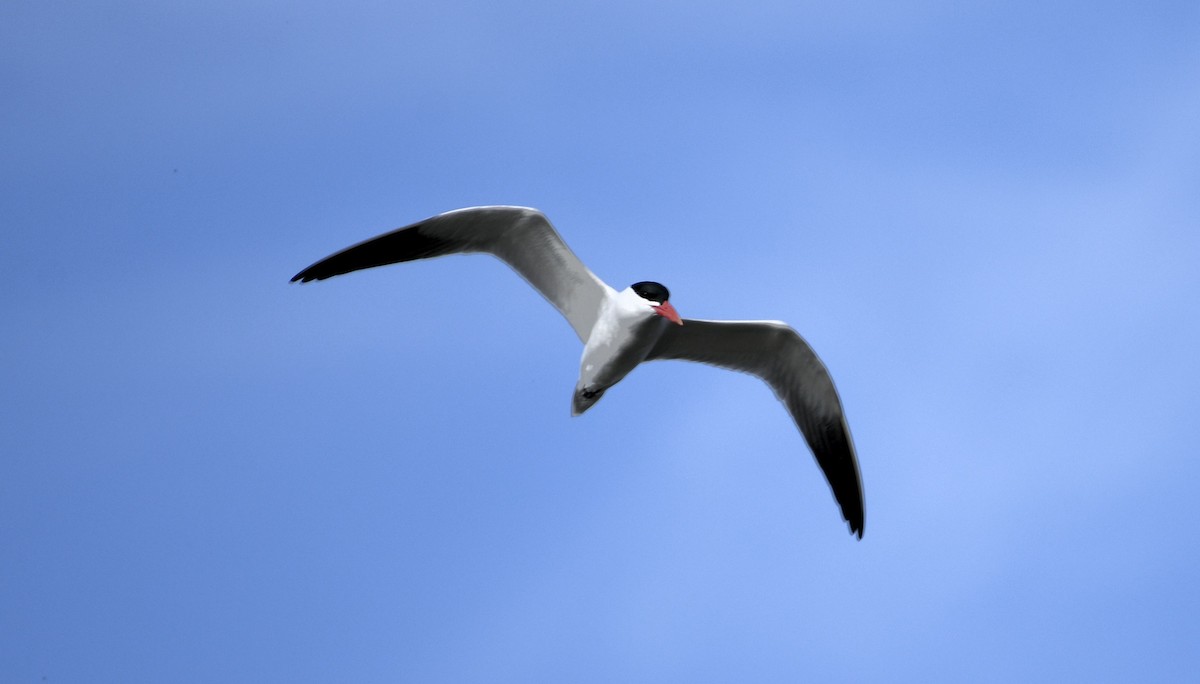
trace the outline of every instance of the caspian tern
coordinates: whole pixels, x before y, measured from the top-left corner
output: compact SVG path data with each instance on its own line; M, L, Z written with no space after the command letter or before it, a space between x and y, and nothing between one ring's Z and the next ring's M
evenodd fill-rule
M669 301L669 289L653 281L638 282L618 292L597 277L574 255L541 211L525 207L485 206L447 212L359 243L319 261L292 277L291 282L321 280L361 269L458 253L490 253L508 264L562 313L584 344L580 374L572 399L572 416L585 412L641 362L666 358L694 361L755 375L767 383L790 412L825 475L852 534L862 537L864 524L863 494L855 452L838 394L826 368L806 342L787 324L777 321L719 321L682 319Z

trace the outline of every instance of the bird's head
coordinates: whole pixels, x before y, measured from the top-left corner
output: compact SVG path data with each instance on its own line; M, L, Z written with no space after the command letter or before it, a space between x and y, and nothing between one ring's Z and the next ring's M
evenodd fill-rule
M662 284L650 281L643 281L631 285L629 289L646 306L652 310L654 314L661 316L674 323L680 325L684 324L681 317L669 301L670 291Z

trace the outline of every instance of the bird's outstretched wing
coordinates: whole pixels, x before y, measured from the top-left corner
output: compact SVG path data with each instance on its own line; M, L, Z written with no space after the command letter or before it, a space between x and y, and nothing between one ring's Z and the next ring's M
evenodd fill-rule
M862 538L864 523L864 511L861 481L854 448L838 395L828 371L807 343L791 328L784 323L771 321L713 321L684 319L683 326L668 326L647 359L679 359L704 363L755 375L764 380L786 406L810 447L831 488L852 533Z
M609 287L589 270L568 247L543 214L532 208L503 206L485 206L450 211L376 237L350 247L317 262L294 276L291 282L320 280L358 270L407 261L459 253L489 253L503 260L536 289L564 315L582 341L586 341L595 323Z

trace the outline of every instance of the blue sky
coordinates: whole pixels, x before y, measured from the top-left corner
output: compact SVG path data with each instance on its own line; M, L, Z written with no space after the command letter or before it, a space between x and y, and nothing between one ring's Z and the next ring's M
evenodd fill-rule
M1193 2L381 3L52 3L11 0L0 6L0 204L6 272L0 352L0 680L10 682L413 681L1181 681L1200 668L1197 346L1200 342L1200 7ZM301 287L286 282L297 270L341 247L443 210L493 202L542 208L581 258L614 286L658 279L685 317L786 319L815 346L838 382L859 452L867 503L866 539L854 542L800 437L766 387L747 377L677 362L643 366L582 418L568 417L580 349L568 325L497 260L466 256L380 269Z

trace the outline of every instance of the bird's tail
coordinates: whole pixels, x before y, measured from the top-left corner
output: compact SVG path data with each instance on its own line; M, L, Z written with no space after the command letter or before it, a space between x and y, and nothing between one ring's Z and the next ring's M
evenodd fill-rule
M577 387L574 393L572 403L572 416L578 416L586 411L597 402L603 395L606 389L592 389L584 387Z

